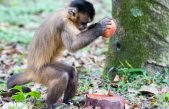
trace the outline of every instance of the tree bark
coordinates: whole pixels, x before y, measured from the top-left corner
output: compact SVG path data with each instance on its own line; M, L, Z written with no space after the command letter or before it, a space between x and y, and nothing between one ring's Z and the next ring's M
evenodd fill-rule
M113 18L117 19L118 28L116 33L115 36L110 39L109 45L109 49L107 55L106 65L105 72L109 72L109 70L113 67L117 67L119 66L126 61L132 65L133 67L140 68L140 67L145 68L149 71L153 71L152 72L157 70L161 71L163 67L169 67L169 0L116 0L112 0L112 12Z

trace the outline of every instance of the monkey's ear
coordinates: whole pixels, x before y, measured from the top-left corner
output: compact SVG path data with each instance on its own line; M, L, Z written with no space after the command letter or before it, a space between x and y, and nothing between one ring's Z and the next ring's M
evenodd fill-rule
M75 8L69 8L68 10L69 18L72 20L76 20L76 19L78 15L78 10Z
M70 16L74 16L75 17L76 16L78 11L77 10L76 8L70 8L69 7L68 12Z

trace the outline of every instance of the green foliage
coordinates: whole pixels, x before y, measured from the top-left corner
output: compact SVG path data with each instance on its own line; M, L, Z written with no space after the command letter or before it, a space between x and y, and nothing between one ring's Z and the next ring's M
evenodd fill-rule
M121 78L122 76L124 80L128 82L131 82L135 80L138 75L143 75L144 74L145 76L146 72L144 69L140 68L133 68L133 67L126 59L125 63L120 62L121 64L122 65L118 67L116 71L117 72L119 73L117 73Z
M121 77L122 81L120 81L117 83L119 87L118 86L117 90L115 89L116 91L121 92L126 92L130 86L133 87L138 88L142 85L138 83L139 84L133 84L133 80L134 82L138 77L143 78L141 77L146 77L147 72L144 69L140 68L133 68L133 67L126 59L125 63L119 62L121 63L121 67L120 65L116 70L113 66L110 70L110 73L112 69L113 73L116 72L118 76L119 75ZM107 84L111 84L110 77L109 73L106 74L104 74L103 77L106 83L107 83L106 85L107 88L106 89L110 86L108 85Z
M22 31L16 28L6 29L1 29L0 27L0 38L6 41L7 42L16 42L26 44L30 43L31 39L33 35L32 33L30 34L31 33L27 34L29 33L25 31Z
M86 74L80 74L79 77L81 81L79 82L82 83L79 87L78 90L80 92L84 92L88 91L88 90L90 87L91 81L90 77L86 76Z
M11 89L15 89L21 92L23 92L22 87L23 86L16 86L13 88Z
M15 96L14 94L12 97L13 98L15 102L24 102L26 99L26 97L24 93L22 92L17 92Z
M38 107L42 107L43 106L42 102L38 101L36 101L35 105Z
M1 13L0 16L1 16L0 21L2 23L2 28L0 28L0 39L1 39L7 42L7 43L14 42L25 44L31 43L30 42L35 30L34 28L31 28L33 24L33 27L37 27L43 20L42 16L43 14L47 14L55 10L57 10L63 6L63 2L61 1L57 1L49 0L51 1L41 0L26 0L28 1L22 0L10 0L10 2L7 1L3 1L2 5L1 3L0 6ZM6 26L3 27L3 24L4 25Z
M169 92L168 92L164 94L163 97L165 101L169 102Z
M40 93L36 91L32 91L28 93L27 92L26 96L30 96L35 98L36 99L40 98Z
M34 20L36 19L30 19L37 16L37 14L39 14L43 12L44 13L48 13L54 10L56 10L60 8L62 5L63 7L63 3L59 1L56 2L43 0L39 1L35 1L31 0L27 1L21 0L13 0L10 2L10 6L0 5L0 8L2 13L2 17L1 21L5 22L6 21L13 21L10 23L14 22L13 23L20 21L24 21L24 23L28 21L31 22L29 21ZM50 5L47 7L45 6ZM19 17L19 21L18 19Z
M148 102L142 105L143 106L147 108L154 106L159 106L157 107L165 108L168 106L169 98L169 92L166 93L162 95L160 93L155 95L150 98L150 97L147 98L146 94L144 95L139 92L141 91L139 91L142 86L149 86L154 85L156 89L161 89L168 87L169 83L169 70L168 68L164 68L164 71L166 72L160 73L162 72L157 72L153 75L141 68L135 68L127 61L124 62L126 63L119 62L122 64L114 71L116 71L118 76L120 77L119 81L115 82L112 82L108 80L105 80L104 87L105 88L106 86L106 90L109 86L111 88L108 88L116 92L121 93L130 101L133 103L139 104L141 101L142 103L141 99L146 99L147 101ZM103 76L108 78L103 78L105 79L109 79L108 76ZM112 69L114 69L113 66ZM147 95L149 95L148 93Z
M140 68L134 68L120 67L122 68L118 68L117 71L118 73L117 74L121 77L122 81L119 81L118 86L119 84L119 88L116 90L119 92L124 92L128 91L129 86L130 87L135 88L137 89L140 88L142 84L141 84L138 82L137 81L138 78L142 78L142 77L146 76L146 71L144 69Z
M81 85L78 86L78 92L83 93L84 92L88 92L90 88L91 89L92 87L93 91L94 91L98 89L98 83L96 83L97 78L100 78L100 75L103 73L99 70L98 70L94 72L91 71L91 68L84 70L80 72L78 76L79 76L79 82L77 82ZM105 88L106 88L109 86L107 85Z
M152 108L156 107L164 109L167 107L168 107L169 97L169 92L166 93L162 95L160 93L152 96L151 93L150 95L152 89L152 93L153 91L153 87L149 92L144 94L140 92L141 87L144 86L154 86L157 90L161 90L168 87L169 85L169 68L164 68L164 72L158 72L158 71L154 74L152 74L148 72L144 69L140 68L134 68L132 64L127 61L123 62L125 63L120 62L121 65L116 69L113 67L109 70L111 71L119 76L119 80L118 78L117 81L110 81L110 79L108 73L103 75L105 82L104 80L104 84L103 88L113 90L114 92L122 94L125 98L133 104L137 104L143 107L144 108ZM140 104L142 101L143 99L145 102L144 104Z
M21 86L16 86L12 89L15 89L19 91L20 92L15 93L17 94L12 96L12 98L15 100L13 101L20 102L26 101L26 95L23 93L22 88Z
M137 90L140 89L141 86L146 85L154 84L161 85L163 82L163 85L169 85L169 77L168 73L169 69L168 68L164 68L165 73L156 72L155 75L151 75L150 73L145 70L141 68L133 68L133 66L127 61L125 61L125 63L120 62L121 64L121 66L120 66L116 69L115 70L112 66L111 70L113 70L118 73L116 74L119 75L120 79L120 81L116 83L118 87L113 89L114 90L118 92L122 92L126 93L128 90L128 88L133 88ZM107 86L105 87L111 86L106 84L111 84L110 78L108 74L105 75L103 75L103 77L105 81L105 86L103 87Z
M135 80L136 76L144 73L145 72L144 69L138 68L120 68L118 69L118 73L121 77L122 76L127 80L130 82L134 80Z
M29 93L24 93L22 89L22 86L16 86L12 89L15 89L19 91L20 92L18 92L14 95L11 97L13 98L15 102L26 102L27 98L29 97L33 97L35 99L39 99L40 97L40 92L35 91L27 92Z

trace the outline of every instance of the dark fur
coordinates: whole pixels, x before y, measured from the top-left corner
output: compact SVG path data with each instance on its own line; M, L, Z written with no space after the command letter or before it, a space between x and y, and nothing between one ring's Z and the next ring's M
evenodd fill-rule
M79 12L86 13L88 13L92 21L94 18L95 14L95 10L92 4L89 2L85 0L75 0L71 2L69 6L72 7L73 7L77 8Z

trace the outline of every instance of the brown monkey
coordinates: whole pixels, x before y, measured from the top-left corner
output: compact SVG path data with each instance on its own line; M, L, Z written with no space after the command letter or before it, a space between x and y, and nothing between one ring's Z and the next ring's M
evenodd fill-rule
M48 93L46 102L49 106L53 106L54 102L55 104L59 98L64 94L63 102L65 103L75 95L77 84L77 74L74 68L64 63L59 62L59 57L65 49L69 50L70 52L74 52L86 46L102 35L104 30L107 29L107 25L111 25L111 18L105 18L97 23L91 25L87 28L87 24L91 22L94 18L95 14L95 10L93 6L90 2L83 0L74 0L66 8L61 10L54 13L46 19L44 23L39 27L35 34L31 44L28 51L27 66L25 73L20 73L12 76L7 82L7 88L11 88L17 85L22 85L32 81L40 83L46 85L48 88Z

